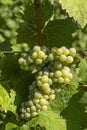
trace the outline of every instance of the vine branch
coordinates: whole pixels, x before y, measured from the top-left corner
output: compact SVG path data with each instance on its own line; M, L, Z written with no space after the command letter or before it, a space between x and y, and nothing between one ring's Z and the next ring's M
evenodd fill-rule
M35 5L36 17L37 30L38 36L37 35L38 39L38 42L39 46L42 46L42 38L41 31L41 27L40 14L40 4L39 0L34 0Z

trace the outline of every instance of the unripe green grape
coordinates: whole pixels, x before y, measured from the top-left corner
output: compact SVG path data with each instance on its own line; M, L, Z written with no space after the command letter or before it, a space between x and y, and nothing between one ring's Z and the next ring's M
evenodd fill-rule
M34 62L33 58L32 60L30 56L28 56L27 61L29 64L33 63Z
M34 98L37 99L41 98L42 96L43 95L39 92L35 92L34 94Z
M45 94L49 94L51 90L50 87L47 89L45 89L43 90Z
M70 82L70 79L69 78L65 78L64 81L65 85L66 84Z
M31 114L30 116L30 113L25 113L24 115L25 119L28 118L30 118Z
M52 88L50 94L54 94L55 92L54 88L53 90Z
M23 113L20 115L21 119L24 119L25 117Z
M64 78L60 77L58 80L58 81L60 84L64 83Z
M37 78L37 80L41 80L41 76L42 77L40 74Z
M25 51L29 51L30 49L27 43L23 43L22 46L22 47Z
M28 108L30 107L26 108L26 112L29 113L30 112L30 108Z
M65 55L69 55L69 50L66 48L63 49L63 54Z
M48 83L45 83L42 85L42 89L45 90L46 90L50 87Z
M33 51L37 52L37 53L41 50L39 46L34 46L33 49Z
M27 68L28 65L26 60L24 59L23 63L22 61L22 66L26 66Z
M38 109L37 112L38 113L42 110Z
M66 61L68 63L72 63L74 59L73 58L72 56L67 56Z
M42 76L43 75L43 71L40 71L39 74L39 76Z
M70 68L66 66L65 65L63 69L68 71L69 72L70 72Z
M21 57L21 58L18 59L18 63L21 64L22 64L24 60L25 59Z
M21 108L20 111L21 113L25 113L26 111L26 109L25 108Z
M60 71L56 71L54 74L56 78L58 78L62 76L62 72Z
M37 58L37 52L33 52L32 54L32 58L35 59Z
M37 64L41 64L42 63L42 59L35 59L35 63Z
M61 63L57 63L57 61L54 65L54 68L57 69L62 69L62 64Z
M45 71L44 70L44 75L45 75L49 76L49 72Z
M36 105L36 108L40 110L41 109L41 105L38 103L34 104Z
M49 50L46 46L42 46L41 49L44 53L48 52Z
M69 71L65 69L63 69L62 72L62 76L65 78L69 76Z
M80 68L76 68L75 71L77 75L79 74L80 70Z
M69 78L72 79L73 78L73 74L71 73L69 73Z
M37 116L39 114L36 112L32 112L31 115L33 117Z
M40 80L37 80L37 85L38 87L42 87L43 84L42 83Z
M53 61L54 59L54 57L52 53L48 55L48 59L49 61Z
M57 55L61 55L63 51L62 48L58 48L56 51Z
M57 49L58 48L54 47L51 49L51 53L55 54Z
M48 80L48 84L51 85L53 84L52 78L51 80L50 77Z
M51 101L55 99L55 94L51 94L50 96L49 94L49 100Z
M33 103L34 102L30 100L30 101L27 102L27 106L31 106L30 107L34 105Z
M61 54L59 58L60 61L65 62L66 60L66 55L62 54Z
M32 73L36 73L37 71L36 66L32 65L29 66L30 71L32 71Z
M35 106L36 105L34 105L30 107L31 112L35 112L37 110Z
M37 104L39 101L39 99L33 99L34 104Z
M49 97L48 95L44 95L43 98L47 100Z
M69 51L70 51L70 55L74 57L76 54L76 49L74 48L70 48Z
M30 70L29 66L24 66L26 67L20 66L20 68L26 71L29 71Z
M41 82L44 83L48 82L49 79L47 75L43 75L41 78Z
M62 51L63 50L67 48L64 46L61 47Z
M47 109L47 105L43 105L41 108L42 111L46 111Z
M45 53L43 51L39 51L38 54L38 58L43 59L47 58L46 57Z
M54 76L54 72L50 72L49 74L50 75L48 76L52 78Z
M57 78L53 78L53 82L57 83L55 82L57 82Z
M34 91L34 88L36 88L32 85L29 86L29 91Z
M24 101L21 105L21 107L25 107L25 103Z
M43 89L44 93L50 93L51 90L49 84L48 83L44 83L42 86L42 91Z
M49 102L45 99L43 98L39 100L39 103L41 106L49 104L47 103Z
M25 53L23 53L21 54L22 58L26 59L28 55Z

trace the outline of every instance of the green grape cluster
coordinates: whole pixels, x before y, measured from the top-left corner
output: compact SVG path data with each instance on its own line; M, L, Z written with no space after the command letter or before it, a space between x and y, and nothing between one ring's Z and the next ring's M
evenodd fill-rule
M2 39L9 39L13 38L16 34L14 30L16 30L19 22L15 15L19 12L19 2L14 2L13 0L9 0L5 2L2 0L0 0L0 39L2 36Z
M37 116L40 111L44 111L48 109L47 108L50 100L51 101L55 99L55 91L54 90L50 88L50 92L46 92L46 91L45 89L45 93L43 89L38 87L37 82L33 82L32 85L29 86L29 92L28 101L23 103L22 103L20 111L21 113L21 118L24 119L28 120L29 119L33 117ZM44 86L45 88L47 87L45 86Z
M29 54L27 54L21 55L23 56L19 58L18 62L20 65L21 69L25 70L26 71L31 70L33 74L34 73L37 72L39 70L45 65L47 61L46 62L48 50L47 48L43 46L44 47L34 46L32 50L29 51Z
M31 55L26 54L25 59L21 57L18 62L19 62L19 64L23 66L26 71L25 67L29 67L29 71L30 70L33 71L33 69L30 69L31 66L34 66L34 69L36 66L37 71L34 72L38 72L35 75L35 80L29 87L29 92L28 101L23 103L22 103L20 111L21 113L21 118L27 120L38 115L40 111L44 111L47 110L50 101L51 101L55 100L56 90L57 90L64 84L68 84L73 77L73 74L71 69L74 59L74 58L76 54L76 50L73 48L67 49L66 47L56 48L52 48L50 51L48 48L44 47L34 46L32 50L30 50L29 54ZM29 58L33 61L30 64L28 57ZM38 65L38 62L35 61L37 60L41 60ZM24 62L27 63L24 67ZM38 70L37 68L37 64L39 68Z

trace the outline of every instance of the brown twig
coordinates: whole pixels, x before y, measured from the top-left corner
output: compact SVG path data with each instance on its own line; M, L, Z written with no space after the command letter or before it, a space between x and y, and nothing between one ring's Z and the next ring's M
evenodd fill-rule
M42 46L42 40L41 29L40 16L40 4L39 0L34 0L36 13L36 20L37 28L38 38L38 42L39 46Z

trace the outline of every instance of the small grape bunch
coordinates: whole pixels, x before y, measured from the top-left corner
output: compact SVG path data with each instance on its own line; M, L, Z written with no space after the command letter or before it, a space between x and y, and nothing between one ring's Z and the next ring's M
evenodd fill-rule
M51 87L53 83L52 79L49 77L49 71L40 71L37 77L36 76L36 81L38 88L42 91L44 92L42 93L49 94L51 90Z
M69 83L72 78L73 78L73 74L70 72L70 68L65 66L64 65L63 69L55 71L54 76L56 78L56 82L62 84L64 83L65 84Z
M69 64L70 64L74 61L73 56L74 58L76 54L76 50L73 48L68 49L65 47L60 47L62 48L58 48L56 51L56 54L60 57L58 57L61 62L65 62Z
M21 118L26 120L30 120L29 119L38 115L40 111L46 111L48 107L49 101L51 101L55 99L55 91L53 90L51 90L49 94L46 94L41 91L37 88L35 90L35 83L33 83L32 86L32 93L29 94L29 100L26 102L22 103L20 110L21 114ZM29 91L31 91L31 86L29 86Z
M47 62L46 58L47 60L47 54L46 54L48 50L47 48L43 46L44 47L34 46L33 49L30 50L29 54L28 54L24 57L19 58L18 63L20 64L21 68L22 69L26 71L30 71L29 70L33 72L31 73L34 73L41 69L45 64Z

